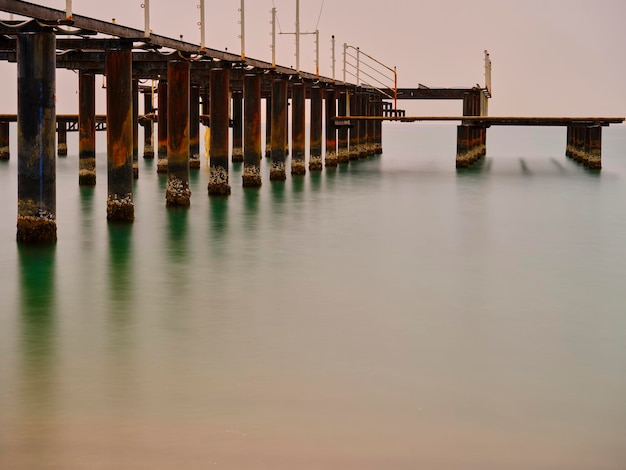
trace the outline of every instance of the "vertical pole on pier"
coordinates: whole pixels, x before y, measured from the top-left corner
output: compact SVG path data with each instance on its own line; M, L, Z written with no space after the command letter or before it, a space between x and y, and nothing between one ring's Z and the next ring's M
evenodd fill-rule
M272 127L271 132L271 157L270 180L277 181L284 181L286 177L285 163L286 157L287 135L287 80L280 78L275 78L272 84L272 104L271 123Z
M205 51L205 9L204 0L200 0L200 2L198 6L200 11L200 21L198 22L200 27L201 33L200 49L201 51Z
M134 220L133 183L133 153L132 104L132 51L128 49L107 51L105 58L105 67L107 79L107 159L108 183L107 219L111 221L124 221L129 222Z
M149 38L151 33L150 26L150 0L144 0L143 4L141 5L144 10L144 37Z
M163 79L159 80L157 97L158 98L157 109L158 113L157 138L158 145L157 156L157 173L166 173L168 161L167 158L167 131L168 127L167 110L167 105L168 101L167 96L167 81Z
M312 171L318 171L322 170L322 88L316 85L311 88L310 101L310 152L309 169Z
M302 82L292 84L292 148L291 171L291 175L303 175L306 173L305 138L305 107L306 97L305 93L306 87Z
M276 68L276 13L276 9L274 6L271 11L272 17L271 23L272 27L272 42L271 46L272 54L272 68Z
M9 160L10 156L10 125L8 121L0 121L0 160Z
M208 195L227 195L231 193L231 188L229 182L229 163L228 159L229 153L229 94L230 70L225 68L216 68L211 70L210 75L210 140L211 144L210 157L210 168L208 190Z
M132 123L133 133L133 176L136 180L138 177L138 169L139 135L139 83L138 79L132 79L132 113L133 119Z
M233 162L243 162L243 92L238 90L232 92L232 124L233 128L232 159Z
M79 185L92 186L96 184L96 171L95 148L96 127L95 118L95 75L91 73L81 73L79 75Z
M296 73L299 74L300 72L300 13L299 0L296 0L296 17L295 30L296 52Z
M58 138L57 152L58 156L67 156L67 121L63 120L59 120L57 123L57 140Z
M353 161L359 159L359 131L360 121L352 121L353 124L349 131L349 160ZM349 116L356 116L359 114L358 107L359 102L357 92L353 89L348 91L347 99L348 98L347 108Z
M244 169L242 177L242 183L244 187L260 187L262 182L260 171L261 147L261 80L259 74L249 73L244 76L244 99L245 103L244 108Z
M18 127L18 186L17 241L24 243L54 243L57 238L56 215L56 182L55 149L56 113L55 104L56 38L53 32L46 31L38 33L25 33L17 35L18 101L17 123Z
M336 113L336 100L334 88L329 87L325 91L325 129L326 141L325 164L326 167L336 167L338 162L337 158L336 143L336 130L334 120Z
M348 138L348 126L340 126L337 131L337 148L338 146L337 157L338 163L349 163ZM347 116L347 91L343 89L339 92L338 99L338 107L337 112L339 116Z
M266 108L265 125L265 137L266 141L265 150L265 157L270 160L271 156L271 121L272 105L271 96L267 96L265 99Z
M200 169L200 86L191 86L190 90L189 111L189 153L190 161L189 163L190 169Z
M154 121L151 119L146 119L143 126L144 130L144 148L143 159L150 159L154 158L154 147L153 143L154 125ZM153 98L152 93L144 93L144 115L152 114L154 112L153 105Z
M190 94L190 62L186 60L176 60L168 62L168 136L167 141L168 163L168 175L166 191L166 206L186 207L190 205L189 172L189 116Z

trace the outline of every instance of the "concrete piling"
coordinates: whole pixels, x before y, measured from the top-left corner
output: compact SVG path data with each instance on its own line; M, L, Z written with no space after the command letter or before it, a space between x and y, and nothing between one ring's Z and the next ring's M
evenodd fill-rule
M598 125L594 126L586 127L587 144L586 145L586 167L593 170L598 170L602 169L601 156L602 127Z
M348 138L349 142L349 160L352 161L358 160L359 156L359 135L360 121L353 121L353 125L349 130L349 134ZM358 98L356 92L352 91L348 91L348 105L349 115L356 116L359 114L358 107Z
M376 121L370 120L366 122L366 151L368 156L373 156L376 154L375 141L375 127ZM369 116L376 116L376 106L375 101L372 95L368 94L366 97L366 108Z
M232 162L243 162L243 91L232 91L232 127L233 131L232 152Z
M200 88L197 86L191 86L190 90L189 113L189 165L190 169L200 169Z
M227 195L231 193L231 188L229 182L229 94L230 70L225 68L213 68L210 73L210 155L208 191L208 195Z
M266 108L266 112L265 137L266 141L265 150L265 157L269 159L271 158L271 117L272 109L271 96L267 96L265 100Z
M17 241L25 244L52 243L57 241L56 209L56 176L55 153L56 111L55 105L56 39L55 33L51 31L34 33L22 33L17 36L18 106L17 120L18 128L18 188Z
M358 153L359 159L367 158L368 154L367 145L367 121L359 121L359 148ZM358 92L359 115L364 116L369 116L368 108L368 104L369 100L367 93L360 91L362 92Z
M261 147L261 83L260 76L256 74L246 74L244 77L244 99L245 103L244 110L244 169L242 177L242 183L244 187L260 187L262 182L260 171Z
M96 135L95 124L95 75L91 73L79 73L79 185L92 186L96 184L96 173L95 142Z
M108 181L107 218L110 221L129 222L134 221L133 183L133 173L132 84L132 53L130 49L108 50L105 57L105 65L107 80L107 159Z
M166 190L166 206L173 206L186 207L190 205L191 192L189 188L189 117L190 95L190 62L185 60L168 61L168 138L167 142L168 164L168 176Z
M0 121L0 160L9 160L10 156L10 127L8 121Z
M271 155L270 180L277 181L284 181L286 178L285 159L286 161L287 129L285 124L287 117L287 80L280 78L275 78L272 85L271 142Z
M326 167L336 167L338 162L336 146L336 128L333 120L336 116L336 103L335 90L329 87L325 91L325 131L326 141L325 164Z
M469 157L470 141L470 126L466 125L458 125L457 128L457 144L456 167L459 168L465 168L469 167L471 162Z
M312 171L318 171L322 170L322 88L316 85L311 88L310 101L310 152L309 169Z
M154 121L151 119L149 119L144 122L143 126L144 130L144 146L143 159L154 159L154 146L153 142L154 126ZM144 95L144 115L152 114L154 112L153 103L153 98L152 93L147 93L147 91Z
M349 161L348 134L349 130L348 126L340 126L337 131L337 157L338 163L348 163ZM341 90L339 93L337 103L337 114L341 116L347 116L347 91Z
M158 98L157 109L158 113L157 140L158 144L157 155L157 173L167 173L167 166L168 162L167 157L167 133L168 125L167 106L168 102L167 95L167 82L164 80L160 80L158 86Z
M291 170L291 175L304 175L306 171L305 138L305 106L306 100L305 89L305 84L301 83L293 83L291 90L292 92L292 147Z
M133 176L136 180L139 174L138 159L139 137L139 120L138 118L139 114L138 110L139 102L139 83L138 79L132 79L132 116L133 146L132 150L133 156Z
M67 148L67 122L63 120L59 120L57 123L57 156L67 156L68 149Z

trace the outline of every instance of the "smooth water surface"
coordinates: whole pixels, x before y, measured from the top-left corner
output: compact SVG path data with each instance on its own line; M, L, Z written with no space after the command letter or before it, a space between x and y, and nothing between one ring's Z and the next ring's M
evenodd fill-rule
M106 223L106 156L99 153L97 188L78 188L77 142L69 140L70 156L57 159L57 246L50 248L24 248L15 244L17 149L0 167L0 469L252 469L623 470L626 463L626 126L604 129L603 172L590 173L564 157L565 130L490 128L487 160L473 170L454 170L455 126L389 125L384 128L384 154L320 173L270 184L267 163L263 159L264 185L259 191L241 189L241 165L231 167L232 196L225 198L207 197L207 167L192 173L192 206L188 211L165 208L165 176L156 175L156 162L140 159L140 176L135 185L136 222L129 226Z

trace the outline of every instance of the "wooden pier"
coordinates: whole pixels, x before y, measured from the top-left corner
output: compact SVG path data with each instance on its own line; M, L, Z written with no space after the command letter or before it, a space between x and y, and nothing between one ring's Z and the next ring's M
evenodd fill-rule
M229 160L244 163L242 186L261 186L261 110L265 108L266 157L270 158L270 180L279 183L286 179L289 127L291 121L291 174L298 177L309 171L313 172L382 153L382 121L459 121L456 166L465 167L486 155L486 128L496 125L550 125L567 127L567 155L591 168L601 168L601 126L622 122L624 118L527 118L487 116L490 85L451 89L426 87L382 89L359 82L355 84L299 70L166 37L120 25L18 0L0 0L0 11L27 17L26 21L0 21L0 59L18 64L18 113L0 115L0 159L9 159L9 123L18 122L18 241L26 243L56 242L55 156L67 154L67 132L79 131L78 185L96 185L95 144L96 130L107 132L107 218L112 221L134 221L133 178L138 178L139 128L143 127L143 158L157 158L156 172L167 174L165 201L168 206L190 205L189 171L200 167L200 125L209 126L210 143L208 196L230 195ZM59 68L78 72L79 93L78 115L55 114L55 70ZM397 106L397 100L462 100L463 116L407 116ZM107 116L95 115L95 80L99 74L107 77ZM306 121L309 126L309 155L304 154ZM153 80L154 87L140 86L140 80ZM486 54L486 77L490 76L490 63ZM32 147L34 141L40 142L41 149Z

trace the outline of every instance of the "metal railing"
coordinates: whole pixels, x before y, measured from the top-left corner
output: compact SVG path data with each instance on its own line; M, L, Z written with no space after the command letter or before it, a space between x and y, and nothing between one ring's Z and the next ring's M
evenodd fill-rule
M374 89L394 102L394 109L397 109L397 71L395 65L393 68L384 64L370 55L360 50L360 48L344 43L343 60L343 81L347 84L347 76L349 75L355 78L357 86L364 86ZM386 90L391 90L392 94L389 94Z

